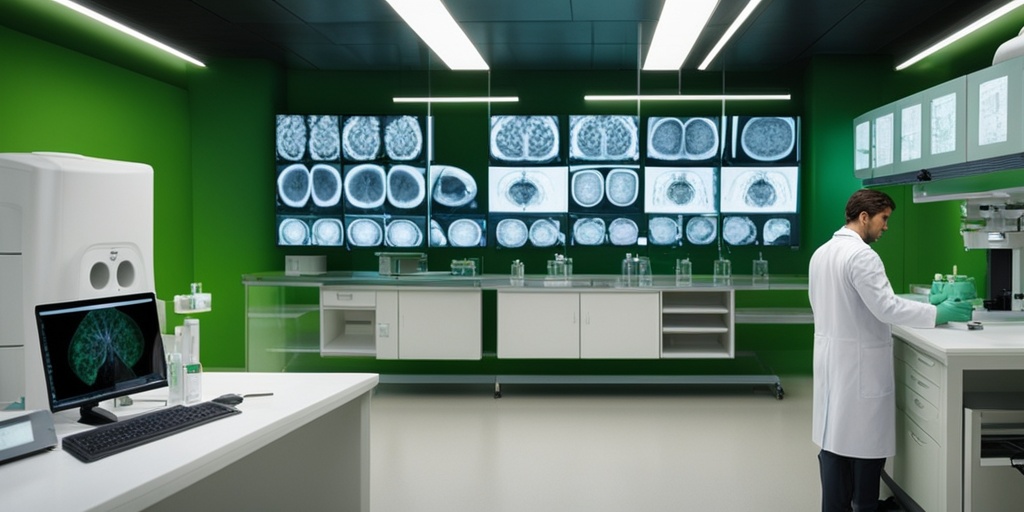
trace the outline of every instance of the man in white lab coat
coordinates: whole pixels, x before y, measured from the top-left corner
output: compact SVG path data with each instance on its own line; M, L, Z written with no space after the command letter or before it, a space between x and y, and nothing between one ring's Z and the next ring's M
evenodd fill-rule
M813 441L822 448L819 454L823 511L873 511L877 509L881 474L886 458L895 455L895 416L893 352L890 324L924 328L954 320L967 321L971 319L971 305L950 300L936 306L904 299L895 295L887 278L881 259L868 245L880 238L895 207L893 199L878 190L861 189L853 194L846 205L846 224L813 254L809 268L809 297L814 319L813 402Z

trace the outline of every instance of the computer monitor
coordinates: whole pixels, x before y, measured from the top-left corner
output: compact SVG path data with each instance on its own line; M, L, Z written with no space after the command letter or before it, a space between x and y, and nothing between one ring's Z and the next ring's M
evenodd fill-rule
M50 409L54 412L79 407L81 411L80 423L94 425L118 421L115 415L97 406L102 401L161 387L167 386L167 371L159 324L156 299L152 292L38 305L35 311Z

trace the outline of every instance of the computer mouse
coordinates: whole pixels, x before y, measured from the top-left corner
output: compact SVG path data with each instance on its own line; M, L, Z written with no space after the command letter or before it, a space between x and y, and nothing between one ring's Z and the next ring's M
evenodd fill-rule
M236 394L225 394L212 400L214 402L226 405L233 406L237 405L243 402L243 396Z

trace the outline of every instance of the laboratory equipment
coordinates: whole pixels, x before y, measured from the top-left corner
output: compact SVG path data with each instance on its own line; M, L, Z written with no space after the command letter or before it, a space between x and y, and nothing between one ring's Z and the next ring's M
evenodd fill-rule
M957 267L954 265L952 274L944 276L940 273L936 273L933 280L929 297L929 302L933 304L938 304L948 299L952 299L956 301L972 302L977 299L977 295L974 278L957 274Z
M651 266L649 258L627 253L621 264L622 268L620 280L620 285L625 287L638 286L652 286L653 280Z
M380 275L401 275L421 273L427 271L427 255L424 253L410 252L379 252L374 254L378 257L378 271Z
M456 276L475 276L479 274L479 260L474 258L467 258L469 259L456 260L452 260L451 265L451 275Z
M98 407L102 401L167 386L167 371L160 332L156 298L152 292L42 304L35 307L35 316L49 408L53 412L80 407L81 423L94 425L118 421L113 414Z
M514 286L524 286L524 279L525 267L524 263L517 259L511 263L510 278L510 284Z
M715 284L728 284L731 280L731 261L720 257L714 261L714 270L713 279Z
M753 260L752 269L752 281L754 285L768 285L768 264L767 260L764 260L760 251L758 259Z
M48 406L33 308L36 304L153 291L153 171L149 165L58 153L0 153L0 348L0 403L18 401L24 395L26 409L40 409Z
M572 258L568 258L561 254L555 254L555 260L547 260L547 278L550 280L568 280L573 275L573 262Z
M676 260L675 273L676 286L688 286L692 285L692 265L689 258Z

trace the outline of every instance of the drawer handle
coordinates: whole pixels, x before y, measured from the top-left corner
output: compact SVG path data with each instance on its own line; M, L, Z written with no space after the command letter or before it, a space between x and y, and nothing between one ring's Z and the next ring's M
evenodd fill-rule
M928 385L920 379L914 378L914 381L921 387L925 389L930 389Z
M336 300L348 300L350 301L354 299L353 294L349 293L336 293Z
M915 442L921 446L926 446L926 443L916 436L912 431L908 431L911 437Z
M918 398L914 398L914 403L919 409L923 409L925 408Z
M927 360L917 356L917 360L922 363L930 367L934 367L935 366L935 362L933 361Z

